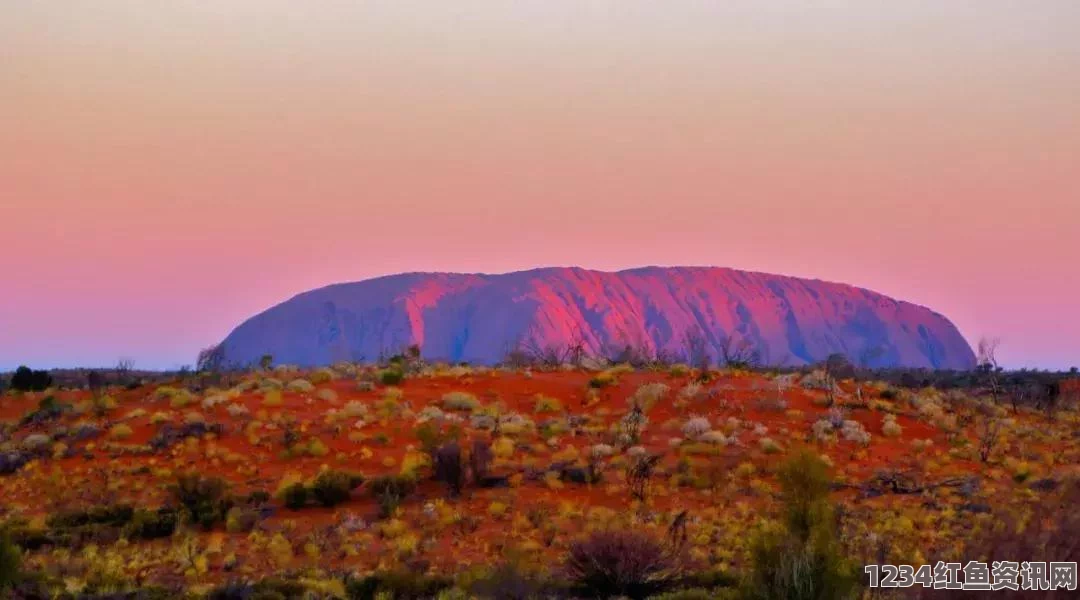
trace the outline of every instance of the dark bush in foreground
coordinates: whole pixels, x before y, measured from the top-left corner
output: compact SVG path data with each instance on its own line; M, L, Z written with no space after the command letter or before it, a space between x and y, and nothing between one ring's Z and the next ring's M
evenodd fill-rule
M508 561L497 566L483 577L472 582L468 587L468 591L475 597L494 600L530 600L542 598L563 597L568 595L567 590L558 588L556 582L544 580L533 573L524 571L512 561Z
M298 582L275 578L268 578L254 583L242 582L231 582L211 590L205 597L209 600L290 600L296 598L305 598L305 587Z
M21 578L21 552L19 548L13 544L5 531L0 536L0 594L4 593L4 591L15 586Z
M155 539L169 537L175 532L180 517L175 510L166 508L155 510L136 510L130 521L124 528L124 533L128 538L147 539Z
M135 513L133 507L125 504L119 505L95 507L84 510L66 511L50 515L46 521L46 525L51 528L71 528L94 524L102 524L120 526L129 522Z
M350 499L351 491L363 483L363 477L346 472L329 470L321 472L315 479L311 486L311 492L317 502L327 507L333 507Z
M378 596L388 596L396 600L424 600L437 597L439 593L452 587L453 581L447 578L432 576L427 576L405 571L388 571L346 581L346 595L351 600L373 600Z
M280 492L282 501L286 507L292 510L298 510L306 506L310 495L307 487L302 482L297 482L286 487Z
M680 561L664 544L644 533L636 531L613 530L597 532L572 544L567 557L565 567L568 578L592 597L607 598L615 596L642 598L661 592L670 587L679 575Z

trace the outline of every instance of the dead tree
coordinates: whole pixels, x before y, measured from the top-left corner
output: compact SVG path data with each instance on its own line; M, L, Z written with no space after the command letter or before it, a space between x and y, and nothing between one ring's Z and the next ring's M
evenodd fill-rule
M218 373L225 365L225 350L222 344L211 346L200 351L197 357L196 368L197 372Z
M636 500L644 503L647 497L649 482L655 468L659 463L663 455L656 454L640 456L629 468L627 474L627 478L631 497Z
M689 364L706 372L712 362L712 358L708 348L708 341L701 327L696 325L686 329L683 335L683 343L685 356Z
M668 541L673 551L680 552L686 545L688 541L687 523L688 519L688 510L684 509L676 515L668 529Z
M434 464L435 478L447 485L449 497L457 497L461 492L464 485L465 473L462 463L462 455L460 446L455 442L450 442L436 449Z
M732 369L753 369L761 366L761 353L750 340L743 338L736 340L730 336L724 336L719 339L720 365Z
M487 477L490 466L493 459L493 454L490 445L485 441L477 439L473 440L472 447L469 458L469 462L472 473L473 480L477 482L481 482Z
M995 404L998 402L1001 390L999 376L1001 369L996 358L996 353L1000 343L999 338L984 338L979 339L977 347L977 367L979 372L985 375L991 396Z
M123 386L128 385L130 376L133 370L135 362L133 359L121 357L118 361L114 369L118 384Z
M906 495L920 494L944 487L969 487L978 485L978 477L965 477L951 478L932 483L924 483L916 472L891 469L879 471L872 477L862 484L834 484L834 488L840 489L846 488L859 490L863 496L872 497L888 494Z
M988 462L990 456L999 442L1003 426L1001 419L994 415L983 415L978 421L978 451L980 459L983 463Z

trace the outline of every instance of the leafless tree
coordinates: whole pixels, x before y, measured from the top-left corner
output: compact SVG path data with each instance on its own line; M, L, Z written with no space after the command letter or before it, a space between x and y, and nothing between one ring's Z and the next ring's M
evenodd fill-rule
M557 367L565 364L580 365L586 357L586 343L585 336L578 328L569 341L565 344L546 343L541 341L539 336L534 332L526 338L519 341L506 355L506 362L512 366L524 367L529 366Z
M450 498L459 496L464 485L465 473L460 445L452 441L436 449L434 463L435 478L447 485Z
M639 335L634 336L624 332L620 337L622 341L605 343L601 351L602 355L608 362L618 364L628 364L636 368L649 366L652 362L652 351L649 344Z
M690 364L703 370L707 370L712 361L712 357L708 348L708 341L702 328L697 324L685 330L683 336L683 345L686 358Z
M988 367L995 369L999 366L996 357L996 353L1000 344L1000 338L990 338L982 337L977 344L977 361L979 366Z
M223 345L219 344L205 348L199 352L196 363L196 371L203 372L215 373L221 370L225 365L225 350Z
M668 543L675 552L681 552L688 542L687 522L689 514L688 510L683 510L676 515L668 529Z
M135 362L133 359L125 357L120 357L114 369L118 385L127 385L131 374L134 368Z
M990 338L982 337L977 344L977 366L980 372L986 375L988 384L993 401L997 403L1000 395L1001 389L999 378L1000 370L996 355L1000 342L1000 338Z
M718 346L720 353L720 365L730 368L752 369L761 365L761 353L750 340L743 338L736 340L732 337L724 335L720 338Z
M633 499L642 502L646 500L648 492L648 485L655 468L659 463L663 455L655 454L639 456L627 470L627 477L630 493Z
M980 417L978 421L977 431L978 439L978 451L980 459L983 463L987 463L995 447L999 444L1003 425L1002 420L995 414L985 414Z

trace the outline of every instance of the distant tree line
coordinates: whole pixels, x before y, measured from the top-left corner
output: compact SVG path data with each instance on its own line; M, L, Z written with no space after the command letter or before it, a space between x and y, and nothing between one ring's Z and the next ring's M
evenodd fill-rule
M49 372L45 370L33 370L24 365L17 368L15 372L11 376L9 384L10 388L17 391L41 391L50 387L53 383L53 379Z

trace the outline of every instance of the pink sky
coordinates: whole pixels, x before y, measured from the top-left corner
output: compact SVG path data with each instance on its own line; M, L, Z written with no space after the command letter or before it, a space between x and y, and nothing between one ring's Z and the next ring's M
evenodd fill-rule
M110 1L80 3L9 0L0 5L0 369L17 366L111 365L124 355L143 367L178 367L252 314L311 287L402 271L433 270L500 272L551 264L613 269L652 264L708 264L844 281L928 306L950 317L972 343L984 334L1002 338L1000 357L1009 366L1063 368L1080 364L1080 35L1080 1L795 2L479 1L460 2Z

